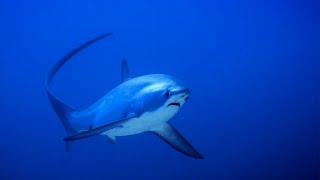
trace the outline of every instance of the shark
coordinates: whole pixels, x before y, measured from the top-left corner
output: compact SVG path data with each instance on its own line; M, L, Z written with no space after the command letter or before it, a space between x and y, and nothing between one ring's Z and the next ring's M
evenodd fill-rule
M115 143L117 137L133 135L148 132L154 134L178 151L193 158L202 159L203 157L168 121L173 118L189 98L190 92L187 86L181 81L173 76L162 74L150 74L132 78L131 76L126 58L122 60L121 69L121 83L91 105L83 109L75 109L72 105L68 104L53 94L50 87L56 74L63 66L67 62L75 55L89 46L113 34L111 33L105 33L86 42L71 51L61 58L51 69L46 80L46 89L49 100L54 110L61 121L67 133L67 137L63 139L66 141L66 148L70 147L70 142L73 141L98 135L106 136L111 143Z

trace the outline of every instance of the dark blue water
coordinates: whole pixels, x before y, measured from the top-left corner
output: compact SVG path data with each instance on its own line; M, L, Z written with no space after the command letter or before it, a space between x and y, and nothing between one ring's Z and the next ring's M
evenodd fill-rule
M0 58L1 62L0 81L1 95L0 156L0 179L220 179L254 179L298 179L311 180L320 178L319 112L320 108L320 40L319 1L270 1L266 2L254 1L161 1L157 2L143 1L23 1L13 0L0 2ZM184 81L191 90L191 98L170 122L205 156L203 160L194 159L181 154L150 133L119 138L116 144L112 145L102 136L93 137L75 142L70 152L65 152L63 139L66 135L63 127L48 100L44 84L47 74L57 60L73 48L86 41L105 32L114 32L113 36L87 49L78 55L59 72L55 79L52 87L54 94L80 109L89 105L120 83L120 64L123 57L127 57L132 74L136 76L153 73L163 73L173 75Z

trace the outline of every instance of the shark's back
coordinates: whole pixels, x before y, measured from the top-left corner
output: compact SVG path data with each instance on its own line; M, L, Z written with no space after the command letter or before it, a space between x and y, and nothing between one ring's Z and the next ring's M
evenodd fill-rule
M117 120L129 117L130 116L139 114L139 107L143 105L143 100L140 95L149 89L153 90L157 88L156 86L160 86L169 84L175 82L173 79L174 77L162 74L151 74L130 79L120 84L108 93L84 110L73 113L73 127L79 131L86 130L89 128L99 127Z

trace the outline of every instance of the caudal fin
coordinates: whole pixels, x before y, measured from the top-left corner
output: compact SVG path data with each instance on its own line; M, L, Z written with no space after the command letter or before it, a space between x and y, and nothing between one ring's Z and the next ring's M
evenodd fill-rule
M46 83L46 90L50 101L55 111L61 120L64 127L67 132L68 136L73 135L77 133L76 129L74 129L71 123L71 118L70 113L77 111L73 107L64 102L60 99L53 95L51 91L50 90L50 86L53 79L55 75L67 61L68 61L75 55L82 50L96 42L112 34L110 33L106 33L97 37L86 42L78 47L74 49L63 57L63 58L59 60L51 70L48 76Z
M75 111L76 111L75 108L72 107L56 97L49 92L51 91L48 91L48 96L51 103L56 113L59 117L68 135L76 134L78 132L74 129L73 129L71 124L70 123L70 114Z

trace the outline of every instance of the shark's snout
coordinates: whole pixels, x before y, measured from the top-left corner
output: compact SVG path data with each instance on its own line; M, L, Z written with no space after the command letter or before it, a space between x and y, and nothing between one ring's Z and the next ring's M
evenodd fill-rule
M186 101L189 99L189 95L190 93L189 89L185 88L181 89L175 89L170 91L170 94L176 96L176 97L172 102L167 105L169 106L176 106L181 107L184 103Z
M189 89L184 89L180 91L179 94L181 94L181 98L182 98L186 101L189 99L190 91Z
M187 89L185 91L185 100L187 101L189 99L190 91L191 90Z
M182 94L180 95L185 95L189 96L190 92L191 91L187 88L179 89L181 88L177 89L174 89L170 90L170 94L173 95L177 95Z

